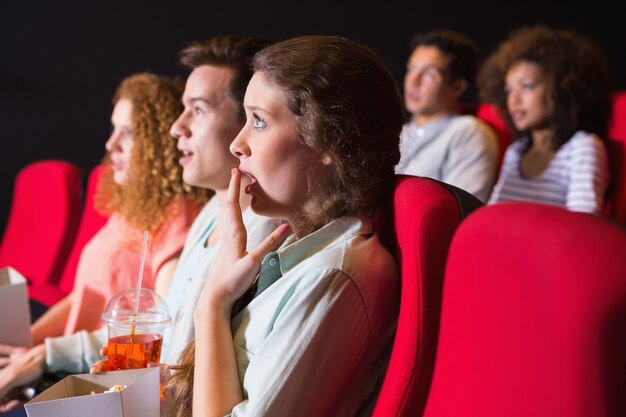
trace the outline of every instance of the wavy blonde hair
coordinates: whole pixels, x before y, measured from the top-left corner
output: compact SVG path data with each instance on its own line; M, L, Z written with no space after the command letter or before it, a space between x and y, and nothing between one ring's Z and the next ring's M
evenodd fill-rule
M121 213L129 225L141 230L155 232L168 216L175 215L172 211L180 208L176 205L171 203L177 199L187 198L197 202L198 210L208 199L212 192L185 184L182 179L182 168L178 162L181 154L176 147L176 142L169 133L170 128L182 111L181 99L184 85L178 80L149 73L140 73L125 78L119 86L113 98L114 105L121 98L129 99L132 103L132 121L133 145L127 181L121 187L113 181L113 174L109 152L105 155L103 162L106 166L95 197L96 209L103 214L109 215L115 212Z

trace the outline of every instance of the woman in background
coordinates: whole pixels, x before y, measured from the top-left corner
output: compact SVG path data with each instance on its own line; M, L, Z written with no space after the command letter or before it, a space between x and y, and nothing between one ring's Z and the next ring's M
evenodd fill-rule
M605 194L609 180L609 170L606 149L602 139L607 129L611 108L612 78L606 57L601 49L590 40L574 32L540 25L520 28L498 46L496 51L488 58L480 72L478 81L481 98L498 106L519 138L506 149L499 177L489 200L490 204L505 201L527 201L561 206L573 211L586 212L600 215L603 211Z
M148 73L139 73L123 80L113 98L114 105L111 119L113 130L105 145L107 152L104 158L105 171L99 184L95 203L98 210L109 216L105 225L92 237L83 250L78 264L74 288L71 294L49 309L31 328L35 345L32 349L2 346L0 350L11 359L0 372L0 411L18 406L18 401L8 402L5 396L11 388L33 380L44 372L55 372L55 368L45 367L46 354L52 354L43 342L46 338L75 334L81 330L93 331L102 327L100 318L109 299L120 290L137 286L144 230L150 232L142 283L142 287L154 289L158 282L169 282L190 226L199 210L209 197L208 191L190 187L183 183L181 167L178 162L181 155L168 131L182 110L181 100L183 85L178 81ZM89 343L97 343L96 353L104 341L67 339L72 342L54 346L55 355L77 361L84 360L83 352ZM92 358L84 365L87 369L97 358ZM63 369L64 363L52 361L56 367ZM162 294L167 288L159 288Z
M110 216L106 224L94 236L83 250L78 264L74 291L32 325L34 343L41 343L45 337L71 334L79 330L94 330L102 326L100 318L106 304L113 295L122 289L137 286L143 231L150 231L148 250L142 283L145 288L154 288L160 276L172 274L190 225L206 198L206 192L186 186L182 179L182 169L177 162L180 157L175 141L169 134L169 128L182 109L181 99L183 86L177 81L151 74L138 74L124 80L115 93L112 117L113 131L105 146L107 151L104 162L106 167L95 198L96 209Z

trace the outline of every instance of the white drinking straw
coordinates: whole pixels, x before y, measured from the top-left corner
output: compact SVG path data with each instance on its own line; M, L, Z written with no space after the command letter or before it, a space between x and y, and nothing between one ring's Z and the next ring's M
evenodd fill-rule
M142 251L141 253L140 266L137 286L136 291L136 297L134 309L134 315L136 316L138 312L138 308L141 288L142 284L142 279L144 267L146 251L147 251L147 244L149 235L149 231L144 231Z

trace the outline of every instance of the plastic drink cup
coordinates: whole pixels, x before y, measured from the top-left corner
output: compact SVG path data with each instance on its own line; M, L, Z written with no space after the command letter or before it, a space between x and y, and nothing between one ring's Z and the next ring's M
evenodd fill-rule
M108 326L108 370L119 370L143 368L160 363L162 340L164 329L172 323L168 308L164 300L152 290L144 289L129 288L121 291L112 298L107 305L102 319Z

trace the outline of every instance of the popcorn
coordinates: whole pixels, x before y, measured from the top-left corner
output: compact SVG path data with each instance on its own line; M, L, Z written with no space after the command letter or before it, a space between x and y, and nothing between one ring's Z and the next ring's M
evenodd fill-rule
M127 388L127 385L121 386L123 385L114 385L107 391L104 392L114 392L121 391L126 388Z
M127 385L121 386L123 385L116 384L108 389L108 390L103 391L103 393L116 392L121 391L126 388L127 388ZM96 394L95 391L91 391L90 395L94 395Z

